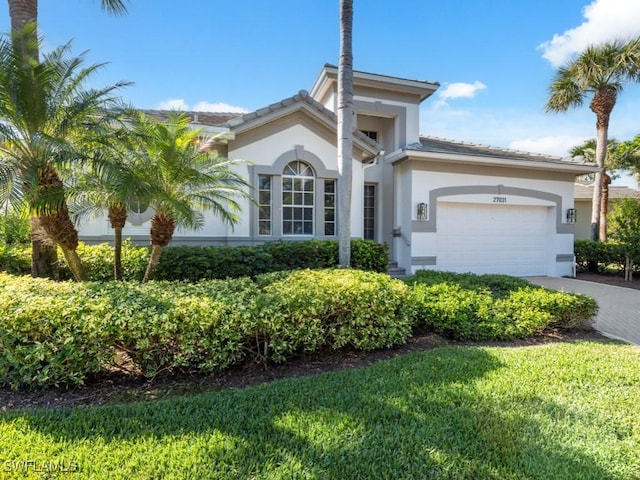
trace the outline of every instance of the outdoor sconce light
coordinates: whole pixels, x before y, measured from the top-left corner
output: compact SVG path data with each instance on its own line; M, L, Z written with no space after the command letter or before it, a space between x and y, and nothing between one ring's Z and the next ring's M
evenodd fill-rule
M575 223L577 219L577 210L574 208L568 208L566 214L566 219L567 223Z
M418 203L417 208L417 219L420 220L427 220L427 204L425 203Z

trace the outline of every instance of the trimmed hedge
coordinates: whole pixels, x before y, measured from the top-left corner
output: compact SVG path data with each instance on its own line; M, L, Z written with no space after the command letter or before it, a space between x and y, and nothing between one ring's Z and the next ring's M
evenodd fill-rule
M248 277L254 277L268 272L311 268L316 269L338 267L338 242L331 240L308 240L310 241L278 242L254 246L177 246L164 249L156 275L157 280L175 280L195 282L200 280ZM78 253L92 281L107 281L113 279L113 248L110 244L88 245L80 243ZM353 239L351 245L352 251L351 268L382 273L386 271L388 263L388 247L372 241ZM129 240L124 240L122 252L123 276L124 280L139 280L143 277L150 254L149 247L132 245ZM30 273L30 248L26 246L0 245L0 271L21 275ZM73 278L60 251L59 258L61 262L60 275L63 280Z
M611 268L624 272L625 258L625 248L623 244L612 242L602 242L590 240L576 240L574 243L574 248L576 259L577 271L584 272L590 271L590 265L597 267L597 271L603 272ZM632 259L637 268L640 266L640 257Z
M531 286L523 280L502 276L476 276L420 272L406 282L378 273L347 269L325 269L272 272L254 278L212 280L190 283L159 281L142 284L131 282L58 282L0 273L0 311L4 312L0 326L0 384L13 387L75 385L84 383L89 376L123 366L150 378L165 370L183 369L195 372L215 372L242 361L280 362L300 353L326 347L371 350L404 343L415 327L419 326L455 339L482 340L525 337L550 326L573 327L593 316L597 307L594 300L584 296L551 291Z
M213 279L236 278L247 276L253 277L269 272L302 269L318 269L338 267L338 242L333 240L307 240L309 241L277 242L254 246L204 246L200 247L180 246L166 248L162 254L156 277L157 279L197 281L204 279ZM372 241L354 239L351 243L352 252L351 267L357 269L384 273L388 267L388 247Z
M339 348L346 346L367 350L403 343L410 334L413 318L410 314L409 289L404 283L383 274L353 270L309 270L272 274L257 283L247 278L203 281L195 284L160 281L143 284L123 282L87 283L59 282L0 274L0 310L5 314L0 326L0 384L14 387L82 384L90 374L102 372L125 361L133 371L149 377L167 369L185 368L191 371L212 372L242 361L281 361L300 352L316 350L323 345Z
M562 328L574 328L584 326L597 312L597 303L591 298L583 295L552 291L538 286L534 286L522 279L501 275L482 275L447 273L423 270L406 280L414 289L416 316L429 329L453 339L478 341L489 340L523 338L540 332L550 326Z

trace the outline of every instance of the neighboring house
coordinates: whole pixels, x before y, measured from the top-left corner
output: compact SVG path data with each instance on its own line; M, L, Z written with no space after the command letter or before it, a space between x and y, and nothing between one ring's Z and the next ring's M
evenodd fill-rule
M593 166L561 158L421 136L419 132L419 105L436 91L440 84L354 71L354 99L357 129L355 133L351 235L389 244L392 260L409 273L423 268L464 272L559 276L572 274L574 225L567 220L567 210L574 208L573 187L576 175L595 172ZM292 97L249 114L216 114L191 112L194 126L204 128L211 133L229 131L231 139L217 147L221 155L252 161L243 171L253 186L256 205L245 202L241 222L232 229L210 215L203 230L177 232L173 244L252 244L282 240L336 238L338 218L336 208L337 158L336 139L337 66L325 65L310 92L301 91ZM150 212L138 212L123 233L137 241L148 241ZM107 220L81 226L81 239L89 242L108 241L112 235Z
M575 240L586 240L590 239L591 228L591 216L592 206L593 184L587 184L575 183L574 188L574 203L576 211ZM624 186L615 186L609 185L609 194L608 211L610 211L616 202L623 198L640 198L640 191Z

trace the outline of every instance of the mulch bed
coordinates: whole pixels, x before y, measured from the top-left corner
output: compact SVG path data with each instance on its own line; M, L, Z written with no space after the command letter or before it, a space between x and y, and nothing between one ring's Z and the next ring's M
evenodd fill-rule
M577 279L582 280L612 285L640 290L640 275L638 275L629 282L625 281L623 273L578 273L576 277Z

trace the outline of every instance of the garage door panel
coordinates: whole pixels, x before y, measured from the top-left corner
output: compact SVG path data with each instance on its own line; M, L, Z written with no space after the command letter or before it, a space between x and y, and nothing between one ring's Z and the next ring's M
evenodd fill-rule
M501 273L522 276L546 275L548 238L548 229L549 207L466 204L439 202L437 207L438 211L437 230L437 268L450 271L484 273Z

